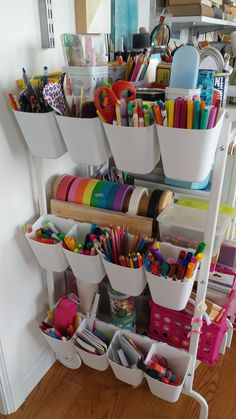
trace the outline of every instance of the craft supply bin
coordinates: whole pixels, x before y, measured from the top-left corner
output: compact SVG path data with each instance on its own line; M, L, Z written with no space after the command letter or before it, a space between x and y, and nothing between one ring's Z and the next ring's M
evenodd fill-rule
M106 354L102 355L98 355L90 353L84 350L77 346L75 338L76 338L77 333L76 333L73 341L74 347L76 351L80 356L82 360L85 364L86 365L92 368L100 371L104 371L109 367L109 363ZM112 339L117 330L117 329L114 325L110 324L97 320L95 322L95 326L107 335L108 335L112 341ZM78 329L78 333L84 329L88 329L88 320L86 317L81 323Z
M191 326L192 316L184 311L177 311L166 308L156 304L151 299L149 303L151 311L148 336L153 339L167 343L178 348L187 350L189 349L190 341ZM226 319L230 308L230 305L236 293L232 292L226 305L224 314L219 323L212 322L209 327L204 319L203 321L203 325L201 329L200 340L198 348L197 359L203 362L214 366L218 360L221 343L227 329Z
M197 268L196 268L191 279L185 282L178 281L174 281L170 279L161 276L161 277L155 275L150 272L145 271L152 299L155 303L160 305L164 307L170 308L174 310L180 310L184 309L187 303L190 296L197 273ZM184 250L180 247L174 246L168 243L159 243L160 250L165 259L169 258L173 258L177 261L180 250ZM187 251L186 252L193 250L191 249L183 249Z
M58 158L67 152L67 149L56 121L54 112L40 113L33 113L17 111L13 111L19 126L27 144L30 152L33 156L38 157L50 159Z
M79 254L62 247L67 260L76 278L78 278L82 281L85 281L89 283L100 283L106 274L103 264L99 255L94 255L94 256ZM70 230L66 236L72 236L76 242L84 242L86 234L88 234L92 224L86 223L76 223Z
M172 128L156 124L156 127L159 141L164 173L167 178L188 182L201 182L205 180L211 171L215 158L215 154L218 143L224 116L224 112L220 110L220 117L215 127L214 128L202 130L198 129L190 129Z
M160 356L166 358L168 362L168 367L176 373L180 377L181 381L180 385L176 386L164 383L145 374L146 379L151 392L156 396L170 402L175 402L179 399L187 373L191 359L191 355L185 351L179 350L168 345L163 343L154 343L151 348L144 363L146 363L149 361L154 353L156 353Z
M130 296L136 296L140 295L145 287L147 281L143 267L138 268L134 268L134 269L117 265L102 259L106 273L108 276L111 285L113 289L121 293L126 294Z
M107 137L116 165L119 170L133 172L131 173L147 174L151 172L159 161L160 159L160 150L157 135L154 124L148 127L139 127L141 128L119 126L115 126L105 123L103 124Z
M55 216L47 214L42 216L33 224L32 229L32 233L26 233L25 236L38 262L42 268L53 271L57 272L61 272L65 270L68 266L68 262L64 254L63 250L62 243L52 244L41 243L37 241L30 238L34 236L35 231L40 228L44 225L45 220L51 220L55 225L62 233L67 234L68 232L75 223L73 220L65 219Z
M140 385L144 377L143 371L139 369L135 366L131 368L128 368L118 364L112 360L112 346L114 346L114 350L119 341L119 335L123 334L125 336L129 337L139 348L147 353L151 346L153 341L145 336L143 336L130 332L123 330L119 330L121 331L117 331L113 338L108 350L107 355L108 360L113 372L117 379L133 386L137 386Z
M196 249L199 243L204 241L204 232L206 227L207 211L183 206L175 204L172 204L165 209L157 218L161 240L165 242L169 242L175 245ZM215 237L213 251L213 256L216 255L219 250L229 223L230 223L230 219L227 215L219 214L217 224Z
M92 165L97 166L103 164L111 155L110 149L103 126L99 118L75 118L56 115L57 122L71 158L75 163Z

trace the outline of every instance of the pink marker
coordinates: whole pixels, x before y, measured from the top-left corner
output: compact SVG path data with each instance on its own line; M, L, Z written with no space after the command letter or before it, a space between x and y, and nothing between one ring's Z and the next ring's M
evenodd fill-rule
M179 128L180 126L181 109L182 105L182 101L181 99L177 99L175 103L175 107L174 124L174 128Z
M217 109L215 106L212 106L210 112L208 122L207 128L209 129L214 127L215 126Z

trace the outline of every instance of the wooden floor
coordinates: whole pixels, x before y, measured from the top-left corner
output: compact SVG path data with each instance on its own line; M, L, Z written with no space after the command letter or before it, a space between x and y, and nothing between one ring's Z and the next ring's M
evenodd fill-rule
M57 362L50 370L27 399L23 406L14 414L10 415L10 419L193 419L198 418L199 404L187 396L182 395L177 403L173 404L162 401L151 394L146 383L135 389L117 380L114 376L110 368L104 372L99 372L83 366L78 370L69 370ZM232 346L225 355L221 357L216 367L210 367L202 364L197 368L194 389L200 392L208 401L210 410L209 419L236 419L236 336L235 334ZM0 419L6 418L0 414Z

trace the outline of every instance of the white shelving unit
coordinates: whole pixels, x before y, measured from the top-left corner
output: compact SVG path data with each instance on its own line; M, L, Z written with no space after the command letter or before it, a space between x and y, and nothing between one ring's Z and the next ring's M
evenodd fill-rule
M193 386L196 362L201 324L201 320L206 308L205 303L205 299L207 290L208 278L212 254L214 238L215 234L221 195L227 157L228 147L229 141L231 137L231 122L228 114L225 114L223 125L217 149L212 179L211 190L207 195L209 202L209 207L205 231L205 235L204 240L207 245L204 259L201 265L198 281L196 303L193 325L194 333L191 334L190 347L189 351L192 356L190 367L184 384L183 393L197 400L201 405L200 419L207 419L208 415L208 405L205 399L198 393L193 390ZM43 164L42 160L35 158L34 164L36 181L38 190L38 197L39 201L40 215L44 214L46 210L46 198L43 183ZM54 293L53 272L49 271L45 271L48 290L49 305L52 308L54 304ZM168 185L168 189L172 189L175 193L181 190L182 194L189 194L190 190L182 190L182 188L172 188ZM191 191L191 195L199 197L199 191ZM161 186L158 184L154 184L155 188ZM69 367L69 364L63 363ZM144 181L139 181L143 183Z

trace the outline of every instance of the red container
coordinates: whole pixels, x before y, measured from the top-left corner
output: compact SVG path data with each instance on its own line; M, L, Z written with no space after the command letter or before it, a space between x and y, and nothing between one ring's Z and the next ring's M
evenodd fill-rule
M162 307L156 304L150 299L150 310L151 308L150 320L148 336L153 339L167 343L178 348L188 350L190 342L189 332L191 331L191 324L192 316L184 311L176 311ZM211 365L215 365L218 360L221 344L225 333L227 329L226 318L230 308L230 305L234 297L234 290L231 293L222 318L219 323L212 322L208 327L204 319L201 331L197 359Z

